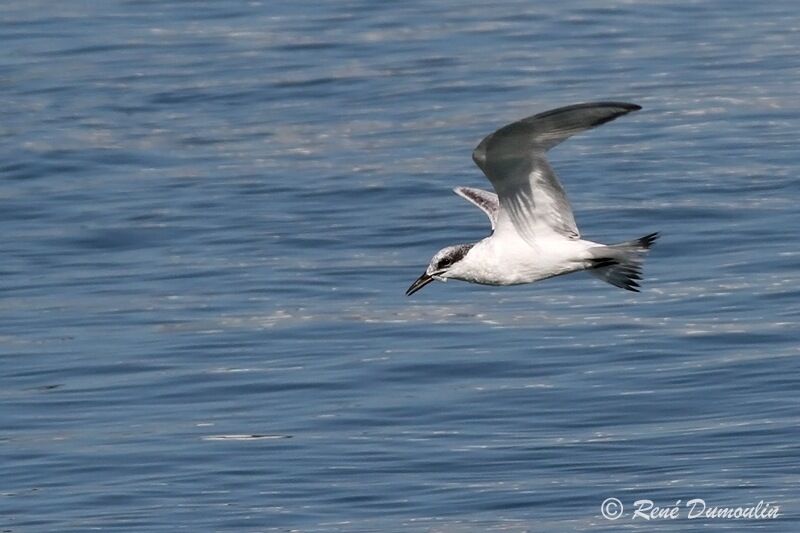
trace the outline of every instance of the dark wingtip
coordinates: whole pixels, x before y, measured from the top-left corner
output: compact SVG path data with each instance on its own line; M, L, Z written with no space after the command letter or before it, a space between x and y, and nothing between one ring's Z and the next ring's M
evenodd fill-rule
M594 126L598 126L612 121L619 117L642 109L642 107L636 104L621 102L614 102L610 101L608 102L601 102L582 104L588 107L605 107L617 109L619 110L607 116L601 117L592 125Z
M637 111L642 109L642 106L636 104L624 102L612 101L605 101L599 102L585 104L589 106L593 105L605 107L616 107L624 109L625 113Z
M612 108L621 110L611 115L615 117L643 109L640 105L625 102L613 101L594 101L575 104L548 110L529 118L544 118L555 115L562 114L566 112L590 109L605 108Z

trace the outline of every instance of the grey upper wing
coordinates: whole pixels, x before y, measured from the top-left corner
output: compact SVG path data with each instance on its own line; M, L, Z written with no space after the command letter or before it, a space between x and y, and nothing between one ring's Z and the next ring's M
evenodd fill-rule
M491 192L479 189L466 187L458 187L453 189L456 194L464 198L482 210L487 215L491 222L492 230L494 230L496 223L499 210L499 203L498 196Z
M483 139L473 153L473 160L489 179L498 195L501 209L508 214L515 229L528 241L532 241L536 232L545 227L571 238L579 239L579 233L566 194L555 173L546 160L545 152L575 134L610 121L627 113L641 109L639 105L616 102L598 102L567 106L538 114L507 125Z

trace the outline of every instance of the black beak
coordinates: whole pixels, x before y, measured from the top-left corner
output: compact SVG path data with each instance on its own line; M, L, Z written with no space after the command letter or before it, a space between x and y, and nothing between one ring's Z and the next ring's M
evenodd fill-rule
M410 296L421 289L428 284L435 280L426 272L413 282L406 292L406 296Z

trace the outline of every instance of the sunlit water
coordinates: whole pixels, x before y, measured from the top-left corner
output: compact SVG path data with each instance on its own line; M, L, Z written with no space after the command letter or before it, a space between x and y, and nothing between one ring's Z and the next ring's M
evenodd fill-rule
M685 531L695 529L798 531L800 423L800 252L798 245L800 78L800 17L793 1L762 2L328 2L10 1L0 4L0 102L1 315L0 522L3 531L526 531ZM633 101L645 109L567 142L552 152L585 237L611 243L659 230L663 235L648 259L643 293L627 293L580 274L512 289L436 283L408 299L402 294L438 248L484 237L489 230L485 216L449 191L456 185L489 186L469 159L477 141L504 123L557 106L598 99ZM746 506L765 500L781 506L779 521L663 520L648 523L630 517L633 500L648 498L665 506L696 497L715 505ZM627 514L614 523L600 516L600 503L612 495L624 503Z

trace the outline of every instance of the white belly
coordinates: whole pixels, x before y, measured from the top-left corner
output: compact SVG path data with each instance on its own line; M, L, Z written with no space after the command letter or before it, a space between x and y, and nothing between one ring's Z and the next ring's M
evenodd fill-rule
M536 246L532 246L521 238L499 240L493 235L476 244L469 252L462 261L455 265L448 277L459 279L475 283L494 285L510 285L528 283L581 270L586 268L587 250L596 244L588 241L568 239L560 235L553 234L536 240Z

